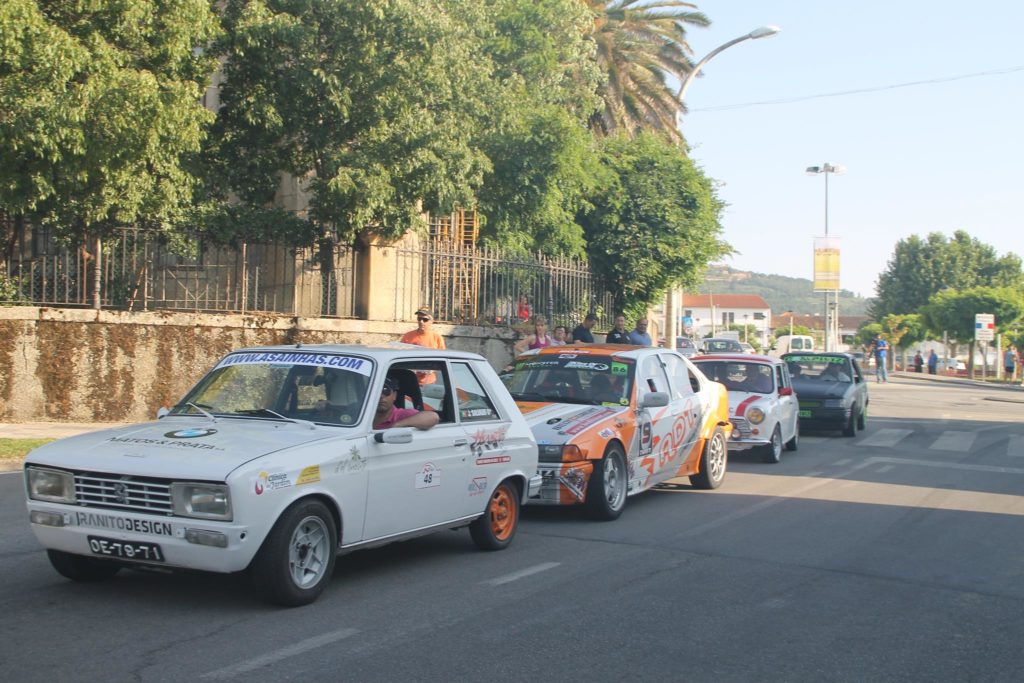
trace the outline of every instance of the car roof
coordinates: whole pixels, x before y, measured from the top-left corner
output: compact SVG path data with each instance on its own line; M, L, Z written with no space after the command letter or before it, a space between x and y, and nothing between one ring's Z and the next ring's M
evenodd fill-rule
M248 353L263 352L295 353L297 352L360 355L368 356L385 361L398 357L405 358L434 358L440 357L468 360L486 360L479 354L463 351L444 349L436 349L398 342L387 342L383 343L365 345L351 344L296 344L249 347L234 349L230 353L244 352Z
M807 351L794 351L783 354L782 358L789 356L803 356L807 355L816 356L825 356L842 357L850 359L854 358L849 352L829 352Z
M623 344L611 344L593 343L595 344L550 346L532 351L528 351L521 355L556 355L568 353L573 353L601 355L613 355L634 358L648 352L673 352L669 349Z
M690 360L695 363L706 362L725 360L739 362L758 362L772 364L776 364L781 362L779 359L767 356L754 354L730 354L723 353L719 354L711 354L699 356Z

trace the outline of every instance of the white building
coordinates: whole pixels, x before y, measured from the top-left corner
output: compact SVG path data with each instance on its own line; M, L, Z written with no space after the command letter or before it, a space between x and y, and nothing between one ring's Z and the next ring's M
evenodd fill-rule
M725 330L731 325L753 325L760 343L764 348L771 333L772 324L770 307L761 296L750 294L683 294L681 307L682 333L694 338L702 338L710 334Z

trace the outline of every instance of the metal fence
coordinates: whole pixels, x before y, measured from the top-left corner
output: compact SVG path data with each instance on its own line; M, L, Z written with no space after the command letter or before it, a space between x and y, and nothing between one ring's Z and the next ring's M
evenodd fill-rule
M437 320L460 324L516 326L529 324L530 318L537 315L545 316L552 330L556 325L566 325L569 331L583 320L588 311L598 315L598 326L610 326L613 313L613 298L598 277L594 276L585 260L537 255L526 257L510 257L501 249L475 247L437 241L432 241L415 247L405 246L396 249L399 285L396 289L395 319L408 319L408 313L422 306L430 309Z
M356 254L349 247L296 248L280 244L241 244L237 249L199 244L194 258L175 254L153 232L124 228L100 243L98 263L95 246L80 244L56 248L51 245L40 250L45 253L26 257L19 252L6 260L5 299L12 303L69 307L93 306L97 264L99 268L99 301L102 308L139 311L161 309L201 312L266 312L318 317L353 317L355 308Z

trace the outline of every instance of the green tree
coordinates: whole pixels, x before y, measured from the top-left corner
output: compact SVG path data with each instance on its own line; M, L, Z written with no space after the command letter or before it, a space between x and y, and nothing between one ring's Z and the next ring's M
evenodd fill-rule
M1020 286L1024 280L1020 257L1014 254L999 257L993 248L980 242L963 231L956 231L950 240L940 233L931 233L924 239L916 235L898 242L886 268L879 277L876 289L877 295L869 309L869 315L875 320L881 320L885 315L913 313L929 302L933 295L945 289L961 290L980 286L989 287Z
M620 309L637 316L671 285L694 286L708 263L731 252L731 248L722 240L719 218L723 205L714 192L710 181L679 147L667 144L658 135L642 134L633 139L618 136L606 139L602 149L602 163L609 173L605 184L590 198L589 207L578 217L584 228L591 262L597 272L604 275Z
M224 12L226 35L218 47L225 60L222 106L215 131L222 193L232 189L246 202L259 206L273 199L281 171L300 178L311 194L309 219L344 242L351 242L365 228L392 239L421 224L422 210L446 212L457 206L474 206L474 191L490 165L481 150L471 144L473 118L466 113L485 110L492 85L490 64L473 51L480 45L447 1L385 0L370 3L329 0L227 0Z
M907 369L907 350L909 346L924 340L925 336L925 330L919 314L909 314L905 315L891 314L882 319L881 328L885 330L883 336L890 344L893 349L899 349L901 353L901 363L903 368Z
M987 287L977 287L961 291L949 290L936 294L928 304L921 309L921 320L926 327L938 336L945 332L957 342L969 344L969 367L973 372L975 323L975 314L988 313L995 315L996 332L1011 331L1024 315L1024 298L1020 289L1008 287L997 288Z
M60 237L97 238L116 226L140 224L169 231L190 203L195 179L185 164L199 150L212 115L199 100L215 62L197 49L217 36L218 24L208 0L140 0L112 3L69 0L7 0L0 5L0 159L0 213L50 225ZM93 296L99 296L97 277Z
M644 130L660 132L676 140L680 139L675 120L680 106L668 81L669 75L681 82L692 68L692 50L687 41L686 26L707 27L711 22L693 4L676 0L585 0L594 17L592 37L596 44L598 64L608 79L600 91L605 104L603 112L594 118L593 127L606 134L617 132L632 135Z

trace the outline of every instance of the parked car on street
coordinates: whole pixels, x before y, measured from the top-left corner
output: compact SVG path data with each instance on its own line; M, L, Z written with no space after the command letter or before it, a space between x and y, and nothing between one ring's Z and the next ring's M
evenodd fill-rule
M750 354L754 354L757 352L752 345L746 342L740 342L740 346L743 348L743 353Z
M745 353L740 341L728 338L705 338L702 342L702 354L732 353Z
M275 603L291 606L313 602L330 582L337 552L372 546L440 530L468 526L474 543L490 551L506 547L515 536L522 502L539 491L536 442L528 425L486 360L475 354L398 344L378 346L298 345L244 349L228 354L176 405L154 422L85 434L44 445L27 456L25 474L30 524L57 572L76 581L107 579L126 566L193 569L226 573L247 570L260 594Z
M697 347L690 338L683 336L676 337L676 350L682 355L687 358L691 358L697 355L698 351Z
M802 431L811 428L842 430L843 436L854 437L857 430L865 429L869 402L867 383L858 362L848 353L811 352L786 354L781 357L789 369L793 386L799 401L799 415Z
M730 420L733 426L729 449L736 451L755 448L767 463L779 463L784 450L797 451L799 442L799 429L797 397L794 393L787 366L780 359L757 355L717 355L700 357L694 362L707 378L723 384L728 391Z
M710 381L677 351L642 347L602 344L578 347L551 347L526 353L517 358L507 386L530 425L539 446L540 471L543 481L539 499L530 499L529 504L585 505L591 517L604 520L616 519L622 512L628 498L669 479L686 476L696 488L713 489L721 485L726 473L728 440L732 429L728 413L728 398L724 386Z

